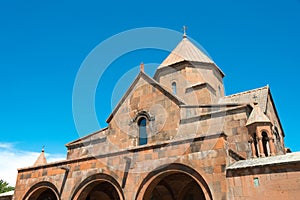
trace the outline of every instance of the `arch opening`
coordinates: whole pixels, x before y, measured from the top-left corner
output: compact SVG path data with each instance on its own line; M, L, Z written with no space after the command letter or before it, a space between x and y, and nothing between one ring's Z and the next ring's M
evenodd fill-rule
M22 199L25 200L59 200L60 198L59 193L55 185L51 183L46 181L43 181L36 184L31 187L30 188L23 197Z
M81 192L77 199L84 200L95 200L99 199L104 200L120 200L120 197L117 190L116 189L110 182L106 181L95 181L86 186Z
M262 141L264 154L266 157L269 156L269 151L270 153L269 146L269 138L267 133L266 132L262 132Z
M58 200L58 197L57 196L51 189L47 188L41 188L37 190L27 199L30 200Z
M190 176L185 173L179 172L174 172L166 175L164 174L160 176L153 180L146 190L143 196L143 200L158 200L162 199L167 200L202 200L206 199L204 193L202 189L196 181Z
M254 145L254 149L256 157L259 157L259 150L258 146L257 137L256 133L252 134L254 135L253 138Z
M76 200L93 200L97 199L110 200L124 200L124 195L120 186L116 180L112 177L110 175L99 173L101 174L95 174L91 176L88 177L77 186L73 189L75 189L71 198L69 199Z

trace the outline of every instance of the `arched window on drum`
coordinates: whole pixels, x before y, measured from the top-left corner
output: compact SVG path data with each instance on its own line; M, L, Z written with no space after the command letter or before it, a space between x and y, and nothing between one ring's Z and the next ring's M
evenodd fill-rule
M148 140L147 131L147 121L145 117L141 117L138 121L139 135L139 145L143 145L147 144Z

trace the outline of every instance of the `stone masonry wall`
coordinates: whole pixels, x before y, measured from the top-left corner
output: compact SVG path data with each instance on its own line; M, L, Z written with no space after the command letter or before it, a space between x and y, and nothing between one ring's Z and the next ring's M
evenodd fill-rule
M107 138L110 142L120 149L137 146L138 144L139 131L137 118L140 112L146 112L151 117L147 121L147 127L148 143L155 143L157 142L171 139L176 134L179 123L180 116L179 107L175 103L159 90L141 78L132 91L125 100L114 116L109 125L109 134Z
M214 104L218 102L218 98L215 97L220 97L224 96L224 88L222 78L220 74L212 66L205 64L201 64L197 63L193 64L186 62L185 64L181 63L165 69L166 72L161 72L161 76L157 77L159 83L167 88L172 93L172 83L175 82L177 86L177 96L184 100L187 104L191 105L195 105L207 103L210 104ZM214 93L209 92L208 96L200 96L197 94L186 94L186 90L194 85L202 84L207 83L212 86L215 91Z
M204 139L200 137L193 142L193 140L175 141L158 145L148 145L113 154L99 155L99 156L82 159L77 159L65 161L44 166L19 170L15 194L15 200L21 200L30 188L36 184L46 181L54 184L58 191L62 191L61 195L61 199L69 199L76 194L74 193L81 183L89 177L96 174L103 174L108 175L117 181L120 187L125 180L122 191L126 199L133 199L137 194L137 190L145 177L159 167L174 163L179 163L192 168L200 174L209 186L214 199L224 199L226 195L227 190L225 174L226 162L225 140L223 136L217 135L218 136ZM130 159L130 165L128 175L126 179L124 177L124 171L126 167L126 160ZM60 167L66 167L70 169L68 173Z
M289 164L285 164L274 166L266 166L233 170L227 172L228 192L228 199L233 199L237 200L244 199L265 199L280 200L284 199L295 200L299 199L300 183L300 163Z

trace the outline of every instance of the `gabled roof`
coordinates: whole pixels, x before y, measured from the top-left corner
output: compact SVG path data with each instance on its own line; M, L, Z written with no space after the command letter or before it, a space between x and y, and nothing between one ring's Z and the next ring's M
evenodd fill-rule
M183 61L194 62L210 64L213 64L222 75L223 76L225 76L221 69L216 65L212 59L208 57L205 53L198 48L185 36L184 36L182 40L168 56L161 64L158 68L157 70L161 70L163 68Z
M109 123L118 110L122 104L126 99L134 88L135 86L141 78L143 79L154 87L159 90L164 94L177 105L183 105L185 104L183 100L180 99L176 96L171 93L167 90L159 83L147 75L142 71L141 70L139 74L136 78L127 91L117 105L111 114L106 121L108 123Z
M263 113L258 105L255 105L247 121L246 126L248 126L255 123L264 122L271 122L269 118Z
M281 128L283 136L285 135L284 132L278 113L273 100L269 86L269 85L263 87L243 92L234 94L227 96L221 98L219 102L219 103L223 104L230 103L249 104L255 103L256 102L260 108L261 112L266 113L268 100L268 96L270 96L271 103L274 105L274 110Z
M44 150L42 150L42 151L34 164L34 166L38 166L47 164L47 162L44 152Z
M266 111L268 95L269 93L269 87L268 85L266 86L252 90L247 91L231 95L223 97L220 99L220 103L233 103L248 104L252 103L257 102L260 107L261 111L264 112Z

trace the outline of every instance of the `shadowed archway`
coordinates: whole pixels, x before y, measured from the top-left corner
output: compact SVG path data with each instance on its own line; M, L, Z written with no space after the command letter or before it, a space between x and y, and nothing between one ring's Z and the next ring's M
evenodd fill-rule
M207 184L201 176L193 169L187 166L180 164L171 164L160 168L152 172L145 178L137 192L136 200L195 200L209 200L213 198Z
M52 183L48 182L40 182L31 187L28 192L27 192L23 198L23 200L59 200L59 193L57 189Z
M80 184L75 191L71 199L74 200L99 200L97 199L106 200L123 200L124 198L121 187L120 186L118 182L110 176L109 175L101 174L98 174L90 176L81 183Z
M167 173L169 174L165 176L163 175L161 176L156 178L148 187L143 196L143 200L162 200L160 199L167 200L205 200L205 197L203 192L201 188L193 178L192 178L188 175L184 173L177 172L177 173L173 172L175 173Z

